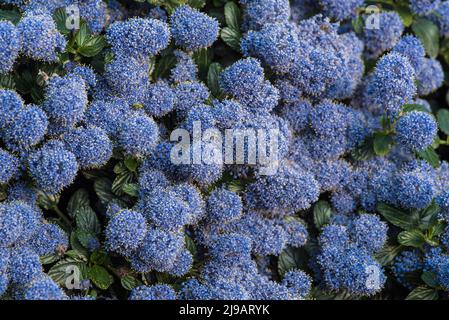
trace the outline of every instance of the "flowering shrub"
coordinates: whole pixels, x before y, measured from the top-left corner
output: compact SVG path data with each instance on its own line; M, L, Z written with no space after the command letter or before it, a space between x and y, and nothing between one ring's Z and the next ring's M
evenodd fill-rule
M54 300L128 299L133 300L230 300L379 299L448 299L449 288L449 102L445 78L449 65L449 1L431 0L366 1L360 0L150 0L144 1L0 0L0 295L1 299Z

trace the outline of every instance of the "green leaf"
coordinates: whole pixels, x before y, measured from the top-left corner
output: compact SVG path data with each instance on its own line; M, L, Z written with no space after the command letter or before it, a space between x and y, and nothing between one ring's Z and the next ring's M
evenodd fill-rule
M369 136L362 144L352 150L351 155L354 160L361 161L365 161L370 159L376 156L373 145L373 138Z
M406 298L406 300L437 300L438 298L438 291L434 289L422 286L416 288L411 292L409 294Z
M56 10L53 15L53 20L55 21L56 25L57 28L59 32L65 35L68 35L70 32L70 30L66 28L67 14L65 8L60 8Z
M314 221L315 225L319 230L320 228L328 223L332 214L332 211L330 206L328 202L322 200L315 204L313 212L314 214Z
M122 190L125 194L126 194L133 197L138 197L139 195L139 185L135 183L127 183L123 185Z
M437 168L440 166L440 160L439 156L432 147L433 146L429 146L428 148L422 151L417 153L417 156L422 159L428 162L432 167Z
M405 114L406 113L414 111L418 111L422 112L429 113L429 111L425 106L417 104L407 104L403 106L402 110Z
M185 238L185 245L187 249L192 255L194 257L196 256L197 252L197 248L195 242L190 237L186 235Z
M51 277L54 281L62 286L66 286L66 281L70 277L74 277L75 275L79 275L79 279L76 280L82 280L86 278L87 265L85 261L78 259L69 257L56 263L55 265L51 267L47 274Z
M86 23L81 23L80 28L76 33L74 39L76 44L80 47L81 47L85 44L84 43L90 39L90 33L88 29L88 27Z
M406 27L410 27L412 25L413 21L413 14L410 9L408 5L402 3L396 6L395 7L396 11L402 19L403 23Z
M449 135L449 110L447 109L439 109L437 113L437 120L440 128L442 132L443 132L447 135Z
M352 20L352 26L356 34L361 34L363 32L364 26L364 20L362 16L358 16L358 17Z
M133 179L133 173L132 173L128 171L124 173L117 176L114 181L112 185L112 189L111 189L114 194L118 196L122 196L124 193L123 189L124 185L131 183Z
M206 48L203 48L193 54L193 58L198 67L199 73L201 78L203 79L208 76L207 75L211 62L212 64L213 58L213 51Z
M432 288L434 288L438 286L438 284L439 284L435 274L429 271L425 271L421 276L421 278L424 282L427 285Z
M413 230L409 231L405 231L401 232L398 236L398 241L401 245L413 247L418 248L422 247L422 245L426 243L426 238L422 232L418 230Z
M94 210L89 206L83 206L76 211L75 214L76 225L78 229L85 231L87 231L93 234L99 234L101 231L101 226L97 216Z
M189 6L193 7L194 8L199 9L203 8L206 4L206 0L189 0L188 2Z
M377 211L388 221L394 225L403 229L406 230L412 229L414 226L410 214L401 210L395 208L387 204L383 203L379 203L377 206Z
M59 260L60 260L60 256L57 254L48 254L50 255L45 255L40 257L40 261L42 265L52 264L53 263Z
M88 258L89 254L88 250L86 250L78 239L77 232L78 234L77 229L70 234L70 244L72 249L82 255L86 260L87 262L87 256Z
M375 259L383 266L389 265L402 250L402 246L397 246L385 245L380 251L375 254Z
M412 25L412 29L415 34L420 38L425 48L428 55L432 58L437 58L439 51L439 30L437 26L431 21L427 19L423 18L418 18Z
M438 213L440 212L440 208L438 204L434 201L428 207L422 210L418 211L418 216L419 220L418 223L418 227L422 230L427 230L438 223Z
M374 146L374 152L379 156L383 156L387 155L390 151L392 147L394 141L392 136L384 133L376 133L374 137L373 148Z
M209 68L208 74L207 77L208 88L209 88L214 97L220 97L221 93L221 90L219 84L219 76L223 69L219 63L212 63Z
M87 248L88 250L91 246L92 248L92 244L98 243L98 240L94 233L84 230L78 229L74 232L79 243L83 248Z
M6 10L0 9L0 20L6 20L12 22L13 24L17 24L20 20L21 19L21 15L20 12L14 9L12 10Z
M105 251L100 250L97 250L93 251L90 257L90 262L94 264L101 265L106 265L110 263L110 259L108 255Z
M124 163L127 169L132 172L136 172L138 167L139 163L135 158L131 157L126 157L124 161Z
M2 74L4 75L0 75L0 88L9 89L15 89L16 86L14 77L10 74Z
M301 269L307 265L308 258L305 250L301 248L288 247L283 250L279 256L278 263L278 272L281 277L283 277L285 273L293 269Z
M111 190L112 186L112 182L109 178L103 177L96 179L94 183L94 188L97 195L103 203L107 204L111 202L115 197Z
M240 30L241 22L241 13L238 5L231 1L229 3L228 1L224 7L224 11L225 19L227 26L234 30L239 31Z
M99 288L103 290L105 290L109 288L112 284L114 279L104 267L97 265L93 265L95 266L90 267L87 272L88 278Z
M85 57L93 57L99 54L107 44L106 40L105 40L104 36L95 36L90 39L83 44L83 45L76 51Z
M76 191L75 192L71 197L69 200L67 207L67 211L71 217L75 216L76 211L86 206L89 206L90 204L88 191L85 189L81 188Z
M129 291L133 290L135 288L140 285L141 285L141 282L139 280L134 277L130 275L127 275L122 278L121 279L121 284L123 288Z
M238 31L234 29L228 28L230 27L226 27L221 30L221 37L224 42L230 47L235 50L235 51L240 52L241 37L242 37L241 33Z

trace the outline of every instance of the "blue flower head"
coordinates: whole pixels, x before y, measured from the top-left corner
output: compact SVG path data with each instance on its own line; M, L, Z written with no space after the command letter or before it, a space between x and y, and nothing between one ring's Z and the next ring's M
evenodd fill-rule
M179 198L187 203L190 211L189 216L189 224L193 225L204 218L205 214L205 209L206 205L198 188L192 184L188 183L180 183L170 188L170 191L174 192L177 196Z
M208 88L201 82L188 82L182 83L176 86L174 90L176 98L175 109L181 117L185 117L189 110L195 106L203 103L208 99L210 94Z
M176 96L174 91L169 85L161 81L156 83L149 86L146 99L142 102L145 110L150 116L161 117L167 114L173 110L175 103Z
M322 230L319 240L320 245L323 247L334 246L342 247L348 244L350 240L349 237L348 231L346 226L342 225L334 224L328 225L330 226L325 226Z
M415 72L408 58L398 53L390 53L379 60L373 73L369 79L365 89L365 96L366 104L375 111L381 114L391 117L396 117L402 106L413 101L413 99L417 92L417 88L415 82Z
M363 39L365 43L365 54L368 59L376 59L386 51L394 47L399 40L404 30L404 25L399 15L395 12L379 13L379 28L365 28L363 35ZM365 19L369 19L369 16L365 16Z
M157 229L153 229L148 231L143 243L137 252L138 258L147 264L153 269L160 272L165 272L173 269L176 259L183 248L184 242L183 236L181 234L164 231Z
M416 79L418 83L418 94L421 96L426 96L432 93L438 89L442 86L445 78L443 69L441 64L438 60L434 59L424 59L423 64L419 70L417 70Z
M266 24L287 22L290 17L290 4L288 0L238 0L244 6L243 25L244 30L258 30Z
M48 121L46 113L40 108L34 105L30 105L20 110L13 122L6 126L4 133L5 137L4 139L7 146L14 151L21 151L28 150L42 141L47 131Z
M136 115L126 120L120 130L118 139L120 146L124 149L125 153L139 157L142 157L151 154L157 143L159 138L159 130L157 125L152 118L144 115Z
M88 66L83 65L79 65L70 63L66 63L68 64L64 67L69 70L71 74L74 74L80 76L85 82L87 86L91 89L95 88L95 87L97 83L97 76L92 68Z
M57 30L56 25L49 13L41 10L37 10L35 11L27 11L21 20L17 25L22 41L22 52L27 56L33 59L40 60L47 62L55 62L58 58L58 54L64 51L66 45L66 41L63 35Z
M298 219L290 217L286 217L283 221L280 222L280 225L284 230L287 236L287 244L293 247L301 247L306 244L308 237L308 232L304 224Z
M364 4L364 0L349 0L345 1L331 0L319 0L318 2L322 9L324 15L333 18L337 20L343 20L351 17L355 15L356 9Z
M189 279L183 283L181 288L178 294L178 299L191 300L211 300L212 296L211 292L207 285L201 284L197 279L193 278Z
M51 122L59 126L70 128L72 127L82 119L88 103L86 85L83 79L76 75L69 74L63 77L56 76L51 78L47 85L46 92L46 99L42 106L44 110L47 114Z
M19 159L7 151L0 148L0 162L2 165L0 169L0 184L5 184L15 176L19 171L18 169L19 165Z
M24 105L23 101L19 94L14 91L10 90L0 89L0 129L4 128L5 125L13 121L20 112Z
M166 23L155 19L132 18L125 21L114 22L108 29L106 34L108 42L110 43L114 52L119 55L131 56L136 55L154 56L167 47L170 40L170 31Z
M125 119L129 118L132 114L132 110L124 100L119 99L109 102L97 100L90 104L89 108L86 112L84 119L85 123L91 126L95 126L101 128L106 131L109 135L115 138L117 137L120 130L121 126Z
M431 145L438 131L438 127L434 118L431 114L417 111L413 111L406 114L399 119L396 125L396 139L398 143L405 147L415 151L421 151Z
M414 285L409 281L407 276L412 273L422 270L423 266L423 259L418 251L411 251L407 250L401 252L394 260L392 266L392 270L395 277L398 282L405 287L411 290L414 288Z
M308 100L302 100L300 101L283 106L281 110L281 114L284 119L287 120L290 126L297 134L308 127L310 119L310 115L313 111L313 107Z
M148 162L144 162L139 171L139 197L142 198L148 196L151 192L157 188L165 188L169 186L170 182L162 171L155 169L148 165Z
M30 240L29 247L40 256L55 254L63 255L68 248L69 244L67 235L61 228L54 224L50 223L44 223L37 229L34 235Z
M78 163L81 168L85 168L100 167L108 162L112 155L112 144L108 136L104 130L96 127L89 127L87 128L79 128L72 131L65 135L64 134L63 140L67 150L73 153L77 159Z
M35 280L30 284L24 290L22 294L24 300L66 300L67 298L66 294L63 291L49 276L44 276Z
M171 25L171 31L176 44L177 45L189 51L196 51L200 49L209 47L214 43L218 36L219 29L219 25L217 20L199 11L188 6L184 5L185 6L178 7L170 17Z
M305 298L309 293L311 289L311 285L312 281L311 277L304 272L300 270L292 270L285 273L282 283L288 288L290 298L296 300L300 300Z
M140 286L133 289L129 297L129 300L176 300L176 293L172 288L167 285L161 284L150 286Z
M176 66L171 70L170 75L170 81L173 83L181 83L191 81L196 81L197 79L198 68L192 57L188 54L180 50L176 50L174 53L177 60Z
M111 217L105 231L106 242L105 244L108 250L116 252L126 256L134 251L142 244L147 232L147 225L145 219L141 213L129 210L124 210Z
M17 182L13 184L8 188L8 194L7 201L11 202L14 201L20 201L27 204L32 207L36 209L37 208L37 200L38 196L36 190L26 184L27 183L21 182Z
M63 143L58 141L51 141L46 144L36 151L31 154L28 159L28 164L29 172L39 188L51 194L57 193L72 183L78 171L78 164L75 155L64 148Z
M435 9L435 10L428 15L429 18L436 23L439 28L440 34L441 36L446 37L449 35L449 17L448 19L449 11L449 2L445 1L442 1ZM428 0L424 0L423 2L428 2ZM440 1L436 1L434 2L438 2Z
M373 253L378 252L384 245L387 239L387 235L388 227L386 223L380 220L378 216L370 214L362 214L356 218L351 225L350 232L351 240L355 243Z
M300 49L300 43L298 37L297 32L291 24L286 23L284 24L267 24L259 31L250 31L243 39L241 45L243 53L247 56L253 56L258 58L267 66L277 72L282 74L290 70L294 63L299 59Z
M207 217L210 222L217 224L226 223L239 218L242 214L242 201L239 195L231 191L223 189L217 189L210 195L207 201Z
M424 266L424 271L429 271L435 274L437 283L445 289L446 291L449 290L449 257L447 254L443 253L442 249L438 247L434 248L428 249L425 255Z
M19 286L25 286L29 284L34 280L42 276L43 272L42 267L39 260L39 256L30 249L25 247L16 248L12 254L11 254L9 267L11 280L12 284Z
M149 16L150 18L158 20L165 22L167 22L168 19L167 12L159 6L157 6L155 7L150 9Z
M0 21L0 74L10 72L18 55L21 48L21 42L20 33L12 23L8 21Z
M416 37L411 35L406 35L408 36L403 36L395 46L392 51L399 53L407 57L410 61L412 65L417 73L423 66L426 53L421 40Z
M79 1L75 0L74 2L79 8L80 13L80 17L85 21L86 21L91 31L96 34L101 33L107 22L108 16L108 9L107 5L104 1L98 0L87 0Z
M188 203L182 200L176 193L171 190L165 190L160 188L155 190L145 199L141 199L141 209L145 217L155 225L165 230L171 230L175 231L178 230L189 222L190 214Z
M254 90L255 87L260 88L264 81L264 71L259 61L253 58L246 58L238 61L224 70L220 76L220 87L227 93L233 95L237 100L251 94Z
M172 269L168 271L169 274L175 276L179 277L183 276L187 274L191 268L193 263L193 258L191 253L186 249L181 251L181 252L176 259L174 263L174 265Z
M427 15L438 8L441 4L441 0L410 0L410 8L412 12L418 15L423 16Z
M350 194L344 191L340 191L332 194L331 202L333 207L338 214L348 214L354 212L356 208L356 202L353 196Z
M219 236L213 239L209 247L209 252L213 259L219 260L222 264L230 266L241 263L242 260L250 259L252 247L250 238L237 234L230 234Z

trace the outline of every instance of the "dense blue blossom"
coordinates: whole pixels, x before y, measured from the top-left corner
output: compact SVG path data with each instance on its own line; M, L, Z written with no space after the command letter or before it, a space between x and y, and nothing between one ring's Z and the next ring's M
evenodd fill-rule
M111 218L105 230L106 244L105 244L108 249L122 254L126 256L139 247L145 238L147 231L147 225L144 217L139 212L127 210L122 210Z
M68 236L61 228L54 224L50 223L44 223L37 229L34 235L31 239L29 244L30 248L40 256L55 254L63 255L69 246L68 241Z
M353 242L373 253L378 252L384 245L387 239L387 234L388 228L385 222L381 221L379 217L375 215L367 214L362 214L356 218L351 225L350 231L350 235Z
M18 173L19 161L19 159L7 151L0 148L0 162L2 165L0 169L0 184L5 184Z
M122 22L115 22L107 29L107 40L111 45L113 50L116 54L129 56L134 55L155 55L168 46L170 39L170 32L166 23L154 19L132 18Z
M88 87L92 89L96 86L97 82L97 76L92 68L88 66L82 65L75 65L71 68L68 69L70 69L70 73L80 76L85 82Z
M10 257L10 263L9 267L11 280L12 283L19 286L24 286L31 283L31 282L39 277L43 275L42 267L39 260L39 256L28 248L16 248Z
M70 128L82 119L87 106L88 101L86 85L83 79L76 75L69 74L64 77L55 76L51 78L47 85L46 92L46 99L42 107L49 117L50 121L64 128Z
M26 150L42 141L43 138L46 133L48 124L48 118L44 111L38 107L33 105L30 105L20 110L13 122L6 126L4 133L5 137L5 142L10 149L17 151Z
M83 168L99 167L107 163L112 155L112 143L104 130L96 127L90 127L86 128L79 128L70 132L63 137L65 145L68 151L72 152L76 157L80 167Z
M292 299L299 300L304 299L309 293L311 288L311 284L312 280L307 274L300 270L293 270L287 272L284 276L283 280L283 284L288 288L289 294Z
M365 89L365 96L366 102L374 111L391 117L395 117L403 105L412 102L417 90L415 82L415 71L407 58L397 53L392 53L383 57L379 60L373 73L368 80L368 83Z
M159 117L163 116L173 110L175 103L176 96L172 88L163 81L156 83L149 86L146 99L142 102L145 110L148 114L152 116Z
M404 30L404 25L399 15L395 12L385 12L379 14L379 28L364 28L363 39L365 43L365 54L368 59L376 59L386 51L394 47L399 40ZM371 17L369 16L365 16L365 21Z
M218 36L219 28L218 21L211 17L199 11L188 6L181 6L174 11L170 18L171 26L171 31L176 44L177 45L189 51L194 51L211 46L214 43Z
M264 71L258 60L251 58L247 58L238 61L224 70L220 77L220 86L225 92L230 94L239 99L253 92L254 87L259 87L264 81Z
M63 143L58 141L51 141L46 144L36 151L32 153L28 159L28 166L30 174L39 187L47 192L54 194L60 192L65 187L72 183L78 171L78 164L75 155L64 148Z
M408 280L407 276L411 273L421 270L423 267L423 259L418 251L402 251L394 260L392 266L392 270L398 282L408 289L413 289L414 285Z
M185 116L190 109L199 104L201 104L206 100L207 100L210 94L207 87L201 82L188 82L182 83L176 86L174 90L176 96L175 109L179 112L181 116Z
M146 286L140 286L133 289L129 297L129 300L176 300L176 294L174 290L167 285L158 284L160 285Z
M290 4L288 0L238 0L244 6L243 25L244 30L257 30L264 26L265 24L285 22L289 20L290 14Z
M168 271L169 274L179 277L183 276L187 274L191 268L193 263L193 259L192 254L186 249L182 251L181 252L175 260L173 268Z
M170 78L171 82L175 83L179 83L197 80L197 76L198 68L193 59L190 55L180 50L175 50L174 54L177 60L176 66L171 70L170 74Z
M287 236L287 244L293 247L299 247L303 246L307 242L308 236L308 232L305 225L299 220L292 217L288 217L281 221L280 225L284 230Z
M287 120L292 129L296 132L300 132L308 127L309 122L309 118L313 108L310 102L306 100L302 100L295 103L288 104L282 108L282 117Z
M56 25L51 16L47 12L40 10L28 11L17 25L22 41L22 52L31 58L38 60L42 60L46 62L52 62L58 59L57 55L65 49L66 41L63 35L57 30Z
M421 151L431 145L438 131L438 126L433 116L428 113L415 111L406 114L399 119L396 125L396 140L404 147L417 151Z
M16 28L11 22L7 21L1 21L0 24L0 74L10 72L18 55L21 48L21 40L19 32Z
M178 294L178 298L186 300L211 300L212 298L212 294L210 290L206 285L202 284L196 279L193 278L188 280L183 283L181 288Z
M21 97L14 91L10 90L0 89L0 130L7 124L13 121L20 112L23 107L24 103Z
M418 93L420 96L424 96L428 95L432 93L438 89L443 85L444 78L444 74L443 69L441 64L438 60L432 59L425 59L421 68L417 72L416 77L418 84Z
M405 35L407 36L402 37L399 41L395 46L392 51L399 53L407 57L410 61L412 65L417 73L422 68L425 61L425 57L426 53L421 40L414 36L410 35Z
M234 192L223 189L217 189L210 195L207 201L207 216L210 221L218 224L222 223L226 223L239 218L242 214L242 202L240 197Z
M352 16L356 13L356 9L364 4L364 0L349 0L345 1L331 0L319 0L319 5L322 7L324 15L334 18L338 20L343 20Z
M29 285L24 289L23 296L23 300L64 300L68 298L63 291L50 277L45 276L35 280Z
M151 154L157 143L159 138L159 130L157 125L151 117L140 115L136 115L126 120L120 130L118 139L120 146L124 149L125 153L137 156L143 156Z
M441 0L410 0L410 8L412 12L418 15L426 15L437 9L440 5L441 4Z
M429 271L435 274L437 283L441 286L447 290L449 290L449 255L442 252L442 249L437 247L438 248L432 248L428 250L425 255L424 266L424 271Z
M199 189L193 185L188 183L180 183L170 188L170 190L176 194L178 198L184 201L188 204L189 214L189 224L195 225L199 221L204 218L205 214L205 209L206 205L204 199L203 201L202 195Z
M449 35L449 20L448 16L449 12L449 2L447 1L442 1L433 12L428 15L430 19L431 19L436 23L439 28L440 34L445 37Z
M170 271L174 266L175 261L182 249L184 242L182 235L166 231L156 229L152 229L148 231L143 243L137 251L138 258L143 262L147 264L150 268L160 272Z

